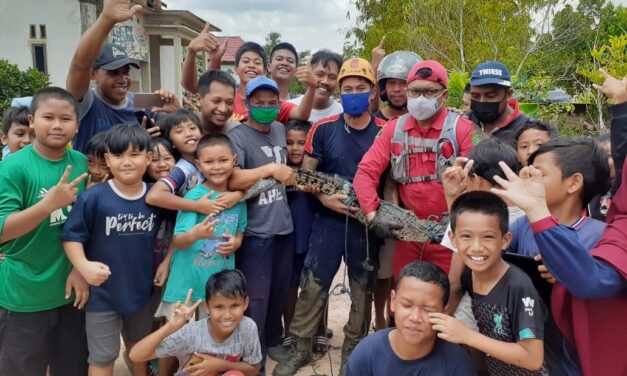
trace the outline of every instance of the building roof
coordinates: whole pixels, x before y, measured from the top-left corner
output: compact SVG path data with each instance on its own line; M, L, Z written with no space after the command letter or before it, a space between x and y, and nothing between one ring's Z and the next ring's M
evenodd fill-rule
M221 60L222 62L229 63L235 63L235 57L237 50L246 42L239 36L217 36L218 42L222 43L226 40L228 40L227 48Z

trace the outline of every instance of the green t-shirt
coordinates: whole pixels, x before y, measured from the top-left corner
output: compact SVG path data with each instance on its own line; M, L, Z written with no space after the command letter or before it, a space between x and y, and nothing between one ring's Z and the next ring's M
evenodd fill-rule
M36 312L55 308L69 303L72 298L65 299L65 286L67 277L72 267L63 250L59 234L71 208L70 206L55 211L34 229L25 235L1 244L0 248L6 257L0 264L0 307L17 312ZM51 161L40 156L30 145L0 163L0 234L2 231L7 217L11 214L17 213L40 202L48 191L57 184L69 164L73 167L69 179L71 181L87 171L87 161L84 155L76 151L68 150L63 160ZM85 189L85 179L78 186L80 193Z
M215 218L219 220L214 229L214 236L194 242L188 249L181 250L175 249L172 259L170 271L163 298L164 302L174 303L178 301L184 302L189 288L193 289L192 301L205 300L205 286L208 279L212 274L225 269L231 269L235 267L234 257L237 252L226 257L216 253L215 246L226 239L221 239L221 235L227 233L235 236L237 232L244 232L247 224L247 212L246 203L241 202L233 207L222 212ZM179 211L177 215L174 236L188 231L195 225L203 221L207 216L195 212ZM185 194L186 199L197 201L204 196L212 192L210 199L215 199L220 192L212 191L202 183Z

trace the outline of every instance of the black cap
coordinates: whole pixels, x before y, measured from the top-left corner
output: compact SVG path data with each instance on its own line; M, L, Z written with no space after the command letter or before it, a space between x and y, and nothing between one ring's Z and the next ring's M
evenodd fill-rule
M93 65L94 70L95 69L116 70L127 65L130 65L138 69L141 67L138 64L132 61L122 47L111 43L104 43Z

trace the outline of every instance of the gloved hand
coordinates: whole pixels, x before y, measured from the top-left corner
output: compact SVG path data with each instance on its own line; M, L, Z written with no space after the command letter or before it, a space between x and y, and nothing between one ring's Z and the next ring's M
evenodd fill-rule
M402 229L402 226L400 224L392 222L384 218L378 212L372 221L369 225L369 229L375 233L375 235L381 239L391 238L398 239L396 231Z

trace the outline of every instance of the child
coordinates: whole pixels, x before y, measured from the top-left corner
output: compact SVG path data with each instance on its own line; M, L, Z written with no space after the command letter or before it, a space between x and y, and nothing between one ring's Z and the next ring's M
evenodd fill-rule
M155 183L147 195L146 202L165 209L191 211L206 215L219 213L226 208L234 206L242 197L241 192L225 192L214 200L190 200L183 198L186 193L204 181L204 177L194 163L197 144L202 136L200 119L191 111L182 109L165 116L158 124L161 133L172 145L177 161L176 166L168 177L164 177Z
M468 269L462 276L462 282L472 298L472 309L478 323L479 332L469 329L456 319L441 313L429 313L429 321L435 330L441 332L437 336L451 342L467 345L487 354L486 363L489 374L502 376L523 374L528 375L549 375L544 364L543 342L545 309L529 277L519 269L506 263L501 256L502 250L506 249L511 239L511 235L508 231L508 213L506 204L493 193L476 191L465 193L457 198L452 206L451 217L451 231L449 235Z
M188 289L192 288L196 293L193 297L194 301L203 298L202 289L207 279L213 274L224 269L233 269L235 265L233 253L240 247L247 222L246 203L238 203L235 207L222 211L217 217L207 216L191 211L180 211L177 216L173 244L175 250L172 261L170 274L161 304L156 315L169 318L176 301L184 300ZM228 191L228 182L235 164L235 156L229 139L223 134L211 134L203 136L198 144L196 165L206 178L204 182L188 192L185 196L186 200L195 201L207 198L214 199L221 193Z
M432 263L416 261L404 266L399 275L395 291L391 293L391 309L394 313L397 324L396 328L383 329L363 339L354 350L348 362L345 376L410 375L439 375L462 376L477 375L473 369L468 355L462 347L440 339L428 323L425 316L430 312L443 312L449 296L449 284L445 273L438 267Z
M608 191L610 186L607 156L592 139L556 139L539 147L529 158L529 164L542 171L542 183L547 191L546 200L550 213L562 223L575 231L582 244L588 249L592 249L601 237L605 228L605 223L586 216L583 213L590 200L594 196ZM545 348L547 365L551 374L579 374L580 372L576 354L569 344L564 341L562 336L555 326L551 315L545 326L546 339ZM540 260L538 246L528 219L523 217L513 223L510 227L512 238L508 251ZM556 283L543 264L538 267L543 277L552 283ZM550 296L542 296L548 305L551 301Z
M188 293L184 305L178 302L174 306L170 321L157 331L136 344L130 352L130 358L136 363L157 357L176 356L179 361L179 368L175 376L182 376L191 374L214 375L231 370L237 370L246 375L258 375L262 355L256 326L253 320L243 316L249 302L245 278L239 270L223 270L211 276L206 283L205 292L205 309L208 313L208 317L188 324L188 321L202 301L200 300L190 307L192 289ZM192 365L194 357L199 357L199 362Z
M530 155L537 150L539 146L558 136L557 128L548 123L532 119L530 119L525 122L517 133L515 139L518 156L520 162L523 166L527 166L527 162Z
M111 176L104 157L106 150L105 138L106 136L106 131L98 133L91 138L86 146L86 154L88 163L89 177L89 182L88 186L106 181Z
M126 340L129 347L150 333L152 310L150 302L153 280L153 252L156 235L161 222L159 210L144 203L146 192L149 187L142 178L151 160L150 135L142 128L125 124L113 126L107 133L105 159L113 178L105 183L96 185L87 191L77 201L60 236L67 256L70 261L91 286L91 295L86 308L86 324L89 352L89 374L112 375L114 363L120 352L120 331ZM148 365L141 363L132 363L133 375L145 374Z
M590 216L595 219L605 222L608 210L611 204L612 198L612 190L604 193L598 194L593 197L590 202L587 209ZM613 183L616 177L616 171L613 158L611 152L611 143L610 134L606 133L596 137L595 141L602 151L607 154L611 182Z
M2 132L0 135L0 139L3 146L1 158L0 159L4 159L10 155L30 144L34 134L29 126L29 122L28 118L29 114L29 108L25 106L18 107L11 107L6 110L2 122Z
M31 107L33 113L27 117L36 136L34 143L2 162L0 170L0 241L5 258L0 264L0 342L0 375L44 375L48 365L53 375L85 375L87 371L87 351L85 335L85 316L81 309L87 300L89 293L87 285L65 257L59 237L59 233L78 194L84 190L87 173L87 163L85 155L66 148L78 129L77 101L64 89L49 86L34 95ZM70 296L73 288L76 293L76 297Z

